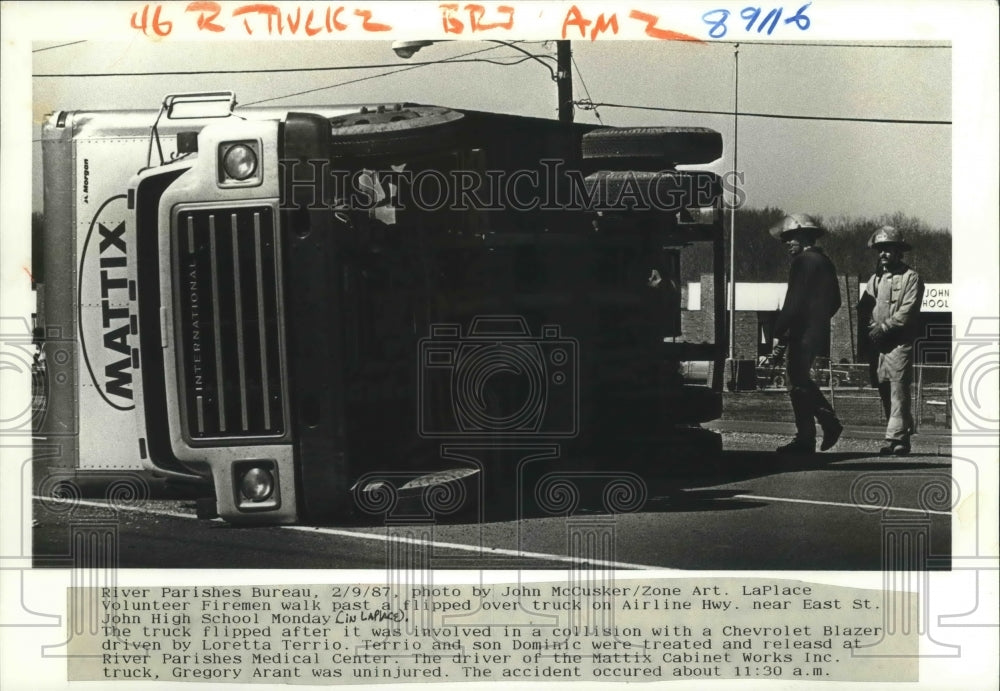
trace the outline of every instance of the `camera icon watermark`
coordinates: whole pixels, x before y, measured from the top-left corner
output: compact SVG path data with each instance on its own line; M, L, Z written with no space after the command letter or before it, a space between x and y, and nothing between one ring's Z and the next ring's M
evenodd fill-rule
M430 336L420 340L418 347L418 427L422 437L531 437L570 438L577 435L579 428L579 348L577 339L563 336L559 325L543 325L538 336L532 336L524 317L503 315L473 317L465 336L458 324L431 325Z
M953 370L954 432L960 435L980 435L988 437L995 436L1000 426L1000 411L996 394L998 374L1000 370L1000 319L993 317L974 317L968 324L965 335L954 340Z
M40 433L55 434L73 434L76 424L60 420L58 425L53 418L51 402L54 398L71 399L74 386L73 369L73 341L64 338L59 327L31 328L27 319L18 317L2 317L0 321L0 373L3 377L5 394L0 411L0 435L25 436ZM13 386L16 379L30 383L30 388Z

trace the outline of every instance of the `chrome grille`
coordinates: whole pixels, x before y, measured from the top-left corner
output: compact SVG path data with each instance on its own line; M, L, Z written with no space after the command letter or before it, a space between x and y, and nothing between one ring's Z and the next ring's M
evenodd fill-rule
M271 436L284 434L284 412L282 396L278 307L279 254L273 209L267 205L222 209L184 209L177 214L174 231L176 241L175 282L179 304L177 346L181 354L180 380L186 430L192 439Z

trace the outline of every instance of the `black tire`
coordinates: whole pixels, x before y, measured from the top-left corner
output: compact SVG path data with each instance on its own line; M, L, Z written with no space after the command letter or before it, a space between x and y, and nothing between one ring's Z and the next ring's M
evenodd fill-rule
M341 156L378 156L411 155L437 150L446 146L457 138L463 114L446 108L431 106L380 106L374 110L363 109L357 113L330 119L332 137L331 153Z
M204 520L211 520L219 517L215 496L208 498L197 498L195 504L197 518Z
M778 374L773 377L772 383L775 388L785 388L785 376L782 374Z
M717 174L704 171L662 171L658 172L627 170L617 171L599 171L585 177L586 192L598 210L623 212L634 211L664 211L672 213L690 208L713 206L721 192L721 183Z
M710 163L723 155L723 146L721 134L708 128L660 127L641 127L637 128L610 128L594 130L582 136L582 157L590 163L606 162L621 170L626 162L630 168L651 170L678 165Z

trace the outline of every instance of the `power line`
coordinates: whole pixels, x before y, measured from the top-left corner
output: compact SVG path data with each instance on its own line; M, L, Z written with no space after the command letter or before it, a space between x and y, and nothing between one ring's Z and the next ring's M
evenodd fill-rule
M347 65L299 68L282 68L223 70L160 71L121 73L87 73L33 74L37 78L170 76L230 74L257 74L334 71L390 68L391 71L338 83L251 102L243 105L255 105L334 88L392 75L426 66L459 63L485 63L503 66L513 66L531 59L537 59L552 56L532 54L512 61L491 60L483 58L467 59L472 55L496 49L498 45L440 60L414 63L403 66L396 64ZM682 113L733 116L738 114L730 111L671 108L592 101L589 90L574 56L572 60L588 98L573 103L584 110L594 110L598 121L603 123L596 108L603 107ZM796 115L769 113L739 112L739 116L778 119L903 124L952 125L951 120L923 120ZM826 47L927 48L950 48L945 45L917 45L833 43L811 43L793 44L784 42L750 41L741 45L762 45ZM38 49L34 52L73 45L86 41L70 43ZM711 43L739 45L739 42L718 40Z
M704 43L713 44L721 44L749 46L755 45L793 47L824 48L877 48L900 49L952 49L952 44L904 44L882 43L857 43L815 42L767 41L749 39L745 38L740 40L723 40L709 39Z
M668 112L701 114L782 119L832 121L900 124L949 125L953 123L949 120L924 120L881 118L842 117L828 116L792 115L787 114L742 112L712 110L686 109L607 103L595 103L588 100L582 100L575 103L584 110L596 109L598 107L605 107Z
M164 76L193 76L206 75L295 73L392 68L400 68L399 63L383 64L351 65L314 67L249 69L229 70L200 70L158 71L114 73L63 73L33 74L33 78L76 78ZM483 59L462 59L456 58L415 63L411 66L438 65L444 63L488 63L503 66L513 66L530 59L542 58L551 56L530 54L530 56L506 61Z
M32 50L32 54L33 53L41 52L75 45L88 42L85 40L78 41L40 48Z
M248 106L255 105L307 94L365 81L382 77L389 76L437 63L438 62L425 62L421 63L411 64L399 66L393 71L367 76L338 83L301 91L254 101L241 105ZM458 58L464 58L481 53L497 49L500 46L494 45L482 49L461 54L452 59L445 59L439 62L457 61ZM528 58L522 58L517 62L522 62ZM513 65L518 63L508 63Z
M367 76L338 83L286 94L241 104L245 106L251 106L303 95L369 80L401 73L410 70L425 66L425 62L420 64L403 66L394 71Z
M587 101L591 100L591 96L583 75L575 59L575 56L571 56L572 63L580 79L582 85L587 96ZM604 124L599 113L595 106L594 111L595 115L599 123L603 126Z
M398 66L392 71L364 77L347 81L283 95L241 104L246 107L329 89L378 78L398 74L402 72L432 65L453 62L459 62L461 58L466 58L470 56L498 49L501 44L486 47L481 49L460 54L452 58L447 58L440 61L426 62ZM505 65L515 65L530 59L526 57L510 63L497 63ZM42 140L31 140L36 143ZM495 62L485 60L482 62Z
M372 65L353 65L298 68L266 68L268 69L159 71L120 73L70 73L32 74L34 78L110 77L153 76L192 76L214 74L258 74L369 69L390 68L396 66L392 64L374 64ZM763 41L745 40L742 45L821 48L875 48L898 49L951 49L951 44L904 44L882 43L832 43ZM40 52L84 43L87 41L77 41L69 43L36 49L31 52ZM706 44L737 45L739 41L709 39ZM506 66L519 64L520 60L516 62L499 62L493 63ZM417 64L421 65L439 64L437 60ZM552 56L532 54L532 58L543 58ZM449 62L478 62L478 60L468 61L453 59Z

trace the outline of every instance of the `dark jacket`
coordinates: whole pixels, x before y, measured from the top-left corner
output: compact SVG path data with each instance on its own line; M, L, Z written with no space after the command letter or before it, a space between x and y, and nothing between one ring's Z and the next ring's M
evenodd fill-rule
M789 343L807 344L818 347L830 340L830 320L842 304L835 268L832 262L819 247L809 247L793 258L790 269L786 295L775 325L775 335L779 338L787 339Z

